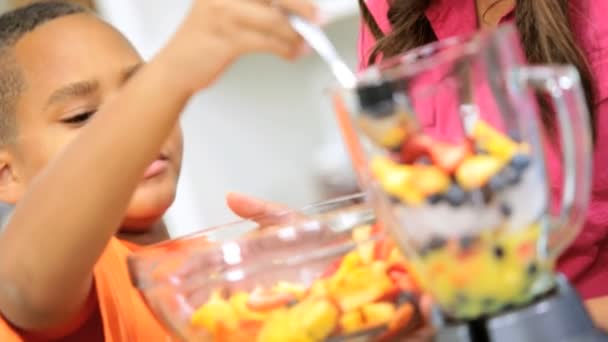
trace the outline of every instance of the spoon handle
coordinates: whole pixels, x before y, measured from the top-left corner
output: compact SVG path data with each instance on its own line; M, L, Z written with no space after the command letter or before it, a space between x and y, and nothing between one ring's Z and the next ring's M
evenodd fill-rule
M332 72L342 86L346 88L353 88L356 83L356 77L337 52L334 46L325 34L320 28L298 16L294 15L289 15L289 20L292 26L322 58L329 66Z

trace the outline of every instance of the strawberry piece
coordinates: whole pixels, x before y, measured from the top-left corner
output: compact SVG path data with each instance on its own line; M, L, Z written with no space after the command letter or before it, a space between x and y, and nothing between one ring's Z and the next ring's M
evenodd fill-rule
M388 266L387 273L390 275L392 272L399 273L407 274L408 272L406 268L403 264L398 263L394 263Z
M389 272L389 276L396 286L402 291L409 291L413 292L417 289L416 282L410 274L398 271Z
M217 329L217 330L214 335L214 340L216 340L220 342L233 342L231 341L234 331L235 330L230 329L222 322L218 322Z
M431 148L434 144L433 140L429 136L423 135L416 135L407 140L402 146L401 151L401 161L404 163L412 163L420 157L429 155Z
M374 250L374 260L376 260L387 261L389 258L394 247L394 244L390 239L386 238L382 238L375 243Z
M241 333L240 335L246 339L247 338L253 336L257 336L263 325L263 322L258 321L244 320L239 323L239 327L238 329Z
M533 256L535 252L535 247L533 243L531 242L527 242L522 244L517 248L517 253L519 257L523 260L527 260L533 257Z
M384 228L382 227L381 223L376 223L372 225L371 234L371 236L375 236L375 235L380 233L383 232Z
M343 259L339 259L330 264L328 268L321 274L320 278L323 279L331 277L340 267Z
M472 149L469 142L463 142L456 145L437 142L430 147L429 153L434 164L450 174L454 172L464 159L472 154Z

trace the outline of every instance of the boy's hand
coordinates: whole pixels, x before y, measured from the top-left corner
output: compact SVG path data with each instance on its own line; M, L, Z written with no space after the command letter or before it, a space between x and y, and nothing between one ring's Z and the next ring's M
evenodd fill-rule
M286 59L296 58L303 49L304 44L299 35L293 30L288 21L287 13L293 13L312 21L315 21L316 9L309 0L196 0L193 5L189 14L168 46L157 56L167 62L174 74L185 82L188 89L193 93L207 86L233 62L239 57L250 53L261 52L271 53Z
M295 219L294 215L299 215L294 210L284 205L267 201L251 196L233 192L226 195L226 202L228 206L235 214L244 219L255 221L262 228L283 223Z
M226 202L228 206L235 214L244 219L251 219L269 215L273 215L290 210L287 206L267 201L251 196L234 192L226 194Z

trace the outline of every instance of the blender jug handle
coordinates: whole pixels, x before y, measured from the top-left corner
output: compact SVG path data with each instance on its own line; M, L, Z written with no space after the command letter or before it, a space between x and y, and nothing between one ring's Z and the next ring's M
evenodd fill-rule
M592 172L592 154L591 131L588 108L584 96L579 74L573 66L527 66L519 68L517 73L524 84L547 95L553 104L556 115L556 123L561 141L562 171L563 183L559 215L551 218L549 225L548 257L556 258L559 254L576 236L585 218L590 196Z

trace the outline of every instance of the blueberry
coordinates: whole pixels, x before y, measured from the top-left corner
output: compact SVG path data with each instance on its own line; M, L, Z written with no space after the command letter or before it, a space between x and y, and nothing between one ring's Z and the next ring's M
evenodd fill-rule
M493 197L494 192L487 186L486 186L481 189L481 192L484 203L486 203L487 204L491 202Z
M433 164L431 159L429 157L425 156L420 156L422 157L417 158L415 162L416 164L425 165L431 165Z
M503 310L504 311L510 311L515 309L515 305L510 303L511 304L508 304L504 305Z
M478 155L486 155L490 153L485 149L478 146L475 146L475 148L474 153Z
M474 204L478 206L482 206L491 202L493 196L493 192L487 187L483 187L483 188L476 190L472 191L470 194L471 199Z
M292 299L288 302L287 303L287 307L291 308L292 307L298 304L298 300L294 299Z
M393 146L388 148L390 152L394 153L395 154L400 154L402 149L402 148L401 144L397 144L399 145Z
M444 198L444 196L440 194L435 194L428 197L427 200L430 204L435 205L441 202Z
M397 204L401 203L401 201L398 197L394 196L390 196L390 200L392 204Z
M497 305L497 301L495 299L491 298L484 298L481 303L483 308L487 310L492 309Z
M499 173L498 173L489 179L487 186L491 191L496 192L497 192L503 189L507 184L507 182L503 174Z
M529 264L526 271L529 276L535 276L538 271L538 267L536 263L533 263Z
M429 243L429 248L433 249L437 249L441 248L446 245L447 241L445 239L438 237L433 237Z
M403 291L405 292L401 292L398 297L396 303L399 307L400 306L407 303L415 303L416 298L414 294L413 293L408 291Z
M511 166L507 166L502 173L503 177L504 177L507 184L511 185L515 185L519 183L521 179L521 170L519 170Z
M452 184L445 195L445 198L450 205L455 206L459 206L463 204L466 200L466 193L462 188L455 184Z
M471 236L465 236L461 238L460 237L459 243L460 249L464 251L465 251L473 246L477 239L475 237Z
M469 300L468 296L462 293L457 293L455 299L457 305L462 305L466 304Z
M520 131L514 129L510 129L508 134L511 139L512 140L516 142L521 142L522 140L521 134Z
M506 218L510 217L512 213L512 208L506 203L501 203L500 207L500 211L502 215Z
M504 257L505 253L504 249L502 246L498 246L498 245L493 247L493 255L494 255L496 259L501 259Z
M530 157L526 155L522 154L517 154L511 159L510 163L511 167L521 172L522 171L526 169L529 165L531 161Z
M423 246L422 253L425 254L431 252L435 250L440 249L445 246L448 242L444 239L439 237L433 237L428 243L424 248Z

